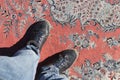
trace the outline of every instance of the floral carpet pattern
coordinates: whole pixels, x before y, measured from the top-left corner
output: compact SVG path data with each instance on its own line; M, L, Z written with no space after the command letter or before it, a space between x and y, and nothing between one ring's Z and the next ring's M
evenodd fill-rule
M29 26L40 19L47 19L51 24L52 25L50 34L47 41L44 46L41 53L41 61L59 51L70 48L75 49L79 52L77 60L71 68L64 73L71 79L69 80L120 80L120 26L120 4L119 0L26 0L0 0L0 35L1 33L0 39L1 39L0 43L0 47L10 47L22 38Z

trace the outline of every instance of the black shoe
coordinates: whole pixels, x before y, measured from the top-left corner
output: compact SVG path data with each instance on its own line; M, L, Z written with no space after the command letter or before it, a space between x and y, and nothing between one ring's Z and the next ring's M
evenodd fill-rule
M41 49L49 34L49 27L50 27L49 23L45 20L41 20L35 23L30 26L29 30L31 30L31 32L29 36L30 36L28 43L29 45L33 45L39 49Z
M55 62L51 63L58 68L59 68L59 72L62 73L63 72L71 66L74 62L77 57L77 53L73 50L65 50L63 51L57 54L59 55L55 57L57 57L56 61L55 59Z
M47 58L46 60L39 64L38 68L38 72L40 72L36 74L38 74L42 71L41 68L41 67L53 65L57 67L58 69L59 67L59 72L62 73L63 72L71 66L74 62L77 57L77 54L75 50L65 50L63 51L58 53L52 56Z

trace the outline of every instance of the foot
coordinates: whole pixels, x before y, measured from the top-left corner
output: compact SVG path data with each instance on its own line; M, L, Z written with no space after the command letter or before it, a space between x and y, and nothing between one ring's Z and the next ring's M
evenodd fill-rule
M74 62L77 57L77 53L73 50L65 50L63 51L58 53L48 58L39 65L40 66L45 67L43 66L48 66L52 65L56 66L59 70L60 73L64 72L64 71L70 67Z
M57 57L59 58L57 59L56 60L53 64L55 66L58 68L59 68L60 73L61 73L70 67L74 62L77 56L76 52L73 50L67 50L60 52Z
M30 36L28 43L28 44L33 45L39 49L41 49L49 34L49 27L50 27L49 23L45 20L41 20L35 23L30 26L29 30L31 30L31 32L29 36Z

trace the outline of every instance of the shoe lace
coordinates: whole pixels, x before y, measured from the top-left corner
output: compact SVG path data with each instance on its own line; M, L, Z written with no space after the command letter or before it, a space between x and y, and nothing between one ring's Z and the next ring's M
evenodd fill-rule
M68 56L65 56L59 55L59 58L57 62L56 66L61 69L62 68L68 65L69 61Z
M44 37L45 39L46 35L42 35L45 34L43 32L39 32L38 35L38 37L39 35L38 40L40 44Z

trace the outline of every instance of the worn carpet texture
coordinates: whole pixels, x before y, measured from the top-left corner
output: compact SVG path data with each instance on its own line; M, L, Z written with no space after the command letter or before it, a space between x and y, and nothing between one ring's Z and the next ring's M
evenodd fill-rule
M71 68L65 72L71 80L119 80L120 78L120 24L120 4L119 0L0 0L0 45L1 49L3 47L8 48L15 44L16 43L22 38L29 26L40 19L47 19L51 24L52 25L50 34L47 41L46 42L42 49L41 56L41 61L45 60L48 57L62 50L69 49L75 49L79 52L77 60Z

